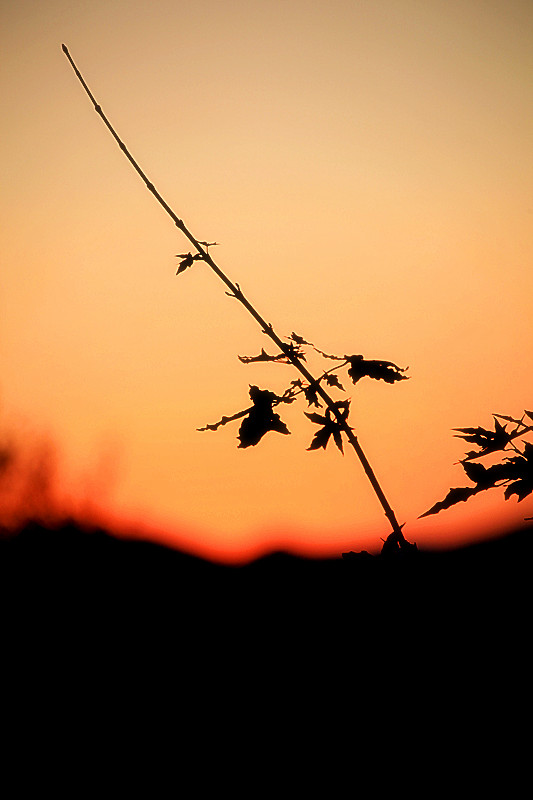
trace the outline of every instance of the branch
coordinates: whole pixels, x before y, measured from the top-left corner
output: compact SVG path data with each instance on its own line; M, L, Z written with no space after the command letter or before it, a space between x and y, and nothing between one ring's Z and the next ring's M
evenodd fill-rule
M177 226L231 293L246 309L279 349L310 384L315 384L317 381L302 363L300 358L291 351L290 345L285 344L272 327L257 311L253 305L246 299L236 284L232 282L213 260L207 249L192 234L163 198L134 159L109 122L90 90L70 55L67 47L63 44L62 49L76 75L104 123L124 154L143 181L148 189ZM316 390L344 432L355 451L384 511L393 529L393 535L400 544L406 542L393 510L388 502L380 485L356 437L334 401L319 383Z

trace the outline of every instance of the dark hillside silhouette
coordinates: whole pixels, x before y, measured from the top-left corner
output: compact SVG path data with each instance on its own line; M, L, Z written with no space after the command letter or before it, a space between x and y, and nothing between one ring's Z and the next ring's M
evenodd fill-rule
M83 620L104 630L118 625L120 629L159 625L199 632L209 626L247 630L244 641L258 634L266 623L287 634L295 624L299 630L370 626L383 630L399 626L430 631L438 618L462 626L474 611L478 616L478 624L495 624L502 615L509 615L508 624L521 613L532 611L533 526L465 547L440 551L417 550L407 557L402 550L374 556L365 552L338 559L307 559L277 551L242 566L224 566L150 542L116 538L104 530L87 530L71 520L51 529L32 521L15 535L3 536L0 541L0 579L5 617L30 622L47 619L64 624L66 630Z

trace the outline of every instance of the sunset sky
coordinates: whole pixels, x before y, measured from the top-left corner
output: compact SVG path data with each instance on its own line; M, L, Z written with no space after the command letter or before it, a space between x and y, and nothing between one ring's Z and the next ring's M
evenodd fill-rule
M269 433L256 447L237 449L238 423L203 433L196 429L248 406L250 383L280 393L298 376L289 365L243 365L237 357L269 349L267 337L205 264L198 263L176 278L176 255L191 248L140 180L95 112L60 48L64 41L107 117L168 203L198 239L220 242L211 255L282 337L295 331L329 353L356 354L409 366L410 380L391 385L367 379L346 386L351 402L350 422L409 539L423 546L443 546L489 534L533 515L532 497L519 504L494 489L434 517L416 519L452 487L469 483L457 461L468 447L450 431L458 426L492 425L492 412L516 415L533 406L533 8L531 0L155 0L90 0L2 0L0 17L2 122L1 159L0 432L26 444L51 441L57 455L59 488L64 504L202 555L233 560L280 548L317 555L336 555L347 549L376 551L391 529L352 450L306 451L317 427L304 417L305 401L278 409L292 436Z

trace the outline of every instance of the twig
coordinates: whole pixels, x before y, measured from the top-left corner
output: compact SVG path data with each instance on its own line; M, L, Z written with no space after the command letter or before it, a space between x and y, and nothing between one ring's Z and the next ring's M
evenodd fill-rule
M166 202L132 156L113 128L85 81L70 55L67 47L63 44L62 49L76 75L93 104L95 110L99 115L120 148L135 170L158 202L212 270L226 286L232 295L241 303L278 348L309 383L316 386L316 392L323 400L345 434L356 453L393 530L391 537L401 545L407 544L400 525L356 436L334 401L293 352L294 348L284 343L274 330L271 324L262 317L244 295L237 284L232 282L214 261L208 251L208 243L202 243L194 237L183 222Z

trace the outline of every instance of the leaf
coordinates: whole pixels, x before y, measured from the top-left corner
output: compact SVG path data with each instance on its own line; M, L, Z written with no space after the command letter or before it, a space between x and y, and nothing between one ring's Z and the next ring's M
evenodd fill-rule
M272 408L274 401L279 399L277 395L267 390L261 390L256 386L251 386L249 394L253 404L252 408L241 424L238 435L239 443L238 448L244 448L256 445L267 432L274 431L284 434L290 434L289 430L278 414L274 413Z
M276 361L285 358L284 354L274 355L269 355L262 347L260 354L256 356L238 356L238 359L244 364L263 361Z
M193 254L189 253L187 254L183 254L176 256L183 259L182 260L179 265L177 270L176 275L178 275L184 271L193 264L194 259Z
M533 491L533 444L529 442L525 442L524 447L524 453L507 460L509 465L512 477L517 479L505 489L504 495L506 500L514 494L518 496L518 503Z
M488 468L485 467L481 464L468 461L461 462L466 474L477 486L481 490L494 487L499 481L508 480L512 477L512 465L509 460L503 463L494 465Z
M304 412L307 417L313 422L316 424L322 425L326 424L328 420L327 419L326 417L317 413L311 412L313 413Z
M329 386L333 386L338 388L343 391L345 391L344 388L339 381L338 377L335 375L330 374L326 374L325 377L326 382Z
M318 399L317 392L317 388L315 384L311 384L303 389L304 394L308 402L308 406L314 405L319 408L323 406Z
M312 346L312 343L311 343L307 341L302 337L297 334L293 331L290 336L291 337L287 337L299 345L307 345Z
M473 487L468 487L454 488L450 489L444 500L437 503L419 517L420 518L440 512L442 510L446 509L459 502L465 501L480 491L479 487L475 486Z
M199 253L194 255L189 252L184 254L176 254L176 258L181 258L182 260L179 265L176 274L177 275L181 273L191 266L192 266L193 262L199 260L203 260L203 254Z
M326 424L315 433L312 441L309 447L307 448L309 451L321 448L325 449L329 441L330 437L334 430Z
M494 420L495 426L493 431L479 427L456 428L452 430L459 431L455 436L477 445L480 449L478 452L472 451L466 455L469 459L505 448L512 436L507 430L507 426L502 424L495 418Z
M333 436L335 443L337 447L341 452L343 454L344 454L342 441L341 432L339 428L335 428L333 431Z
M518 502L520 502L533 491L533 480L522 479L514 482L507 487L504 493L505 500L507 500L514 494L516 494L518 498Z
M348 373L355 385L361 378L366 376L378 380L382 380L391 384L397 381L408 379L408 376L401 374L409 368L401 368L392 362L376 360L365 360L362 355L345 356L350 365Z
M332 435L337 448L343 453L343 446L341 433L342 429L338 420L332 416L332 411L328 408L325 416L315 413L304 412L307 417L314 423L322 426L315 434L308 450L315 450L321 448L325 449ZM346 420L349 410L349 401L343 401L335 404L339 410L344 409L342 416Z
M523 423L519 420L507 415L498 414L494 414L493 416L507 421L517 425L523 425Z
M294 347L294 345L289 345L286 353L280 353L276 355L269 355L262 347L260 354L256 356L238 356L239 360L244 364L259 362L275 362L288 364L291 363L289 355L297 357L304 361L306 360L304 354L299 349Z

